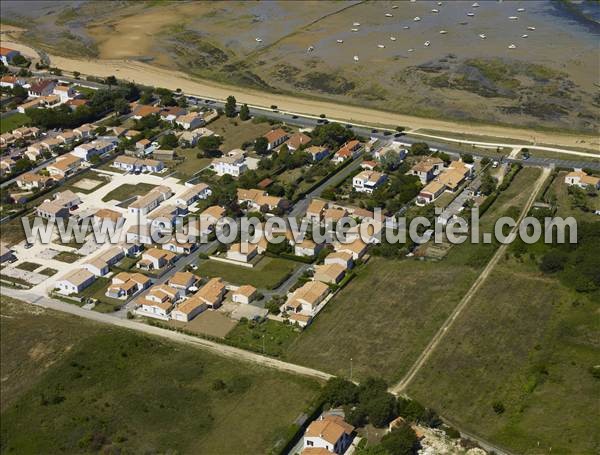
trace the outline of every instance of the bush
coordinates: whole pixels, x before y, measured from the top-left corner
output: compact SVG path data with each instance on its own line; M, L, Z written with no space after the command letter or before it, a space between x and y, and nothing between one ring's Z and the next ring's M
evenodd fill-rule
M505 412L505 408L502 402L498 401L497 401L493 403L492 406L493 409L496 414L500 415Z
M409 455L417 453L418 445L418 439L416 434L408 424L402 424L381 438L381 444L387 451L391 455Z

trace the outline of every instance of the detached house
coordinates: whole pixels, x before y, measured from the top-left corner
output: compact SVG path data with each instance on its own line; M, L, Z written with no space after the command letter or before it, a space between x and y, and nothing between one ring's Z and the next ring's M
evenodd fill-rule
M236 290L232 293L232 298L233 302L244 304L249 304L254 300L258 293L256 288L250 285L242 285Z
M435 177L443 169L444 165L444 161L439 158L435 157L430 157L414 165L408 173L410 175L414 175L418 176L424 186Z
M288 206L287 201L279 197L273 196L269 196L264 190L254 189L247 189L237 188L237 196L238 204L246 204L249 210L264 211L272 211L278 209L284 209Z
M118 299L126 299L149 287L151 283L151 279L140 273L133 273L121 272L114 276L105 294L108 297Z
M188 187L185 191L175 198L175 203L179 205L190 206L195 202L200 199L207 199L212 193L212 191L208 185L204 183L201 183Z
M347 141L334 155L333 161L339 164L349 159L353 159L360 155L361 147L361 143L357 140Z
M77 268L58 279L55 285L61 293L68 295L78 293L93 283L96 278L93 274L82 268Z
M198 299L212 309L216 309L220 306L227 291L224 283L221 278L216 277L209 280L193 297Z
M278 128L270 131L262 136L266 138L268 143L267 150L270 151L274 149L285 142L289 137L287 133L282 128Z
M383 173L376 171L363 170L360 173L353 177L353 189L358 192L361 192L371 194L375 190L383 185L387 180L387 175Z
M198 277L190 272L176 272L169 280L168 284L172 287L180 290L185 293L190 290L190 288L196 285L199 281Z
M245 156L243 150L235 149L222 157L213 159L212 166L217 175L222 176L227 174L237 178L248 169L245 160Z
M300 147L305 146L311 141L311 137L303 133L299 132L291 135L285 143L290 151L297 151Z
M329 292L329 286L319 281L309 281L289 295L287 300L284 306L284 310L290 314L290 319L302 326L306 326L317 312L317 307L325 298Z
M47 96L51 95L56 85L56 81L48 79L41 79L31 85L28 91L28 95L31 97L38 97Z
M49 174L57 179L63 179L70 176L76 172L79 168L81 164L81 159L78 157L69 153L64 155L59 156L54 163L50 164L46 169L48 170Z
M55 180L51 177L44 176L30 172L23 174L19 175L16 179L17 186L22 189L29 190L36 188L42 189L53 184L54 184Z
M141 260L137 262L137 267L143 270L157 270L170 265L173 263L177 255L168 251L156 248L150 248L142 254Z
M203 126L205 123L204 117L199 114L195 112L191 112L187 114L177 117L175 123L180 126L187 130L194 129Z
M576 170L569 173L565 176L565 183L570 186L576 185L581 188L592 187L596 189L600 189L600 178L588 175L584 171Z
M142 315L164 320L169 320L169 314L174 304L180 297L179 291L167 285L156 285L150 289L144 298L138 301L139 307L135 310Z
M353 437L354 427L346 422L341 416L333 415L325 415L314 421L308 426L304 435L303 446L305 449L310 448L323 448L334 454L343 455L351 444Z
M328 157L330 153L330 152L329 148L321 146L311 146L303 150L309 154L312 160L312 161L317 162L322 160Z

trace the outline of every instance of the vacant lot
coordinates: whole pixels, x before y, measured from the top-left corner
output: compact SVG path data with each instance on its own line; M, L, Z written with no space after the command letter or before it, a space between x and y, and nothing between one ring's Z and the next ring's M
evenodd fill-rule
M29 123L32 120L25 114L16 113L2 118L0 129L0 134L11 131Z
M191 149L176 149L177 156L183 158L183 160L171 161L166 161L164 166L168 167L168 173L175 173L176 177L182 180L188 180L196 173L210 165L212 159L208 158L199 158L198 155L201 151L192 147Z
M145 194L156 186L146 183L139 183L137 184L125 184L118 187L111 191L102 198L102 202L107 202L111 200L116 200L120 202L125 200L134 196L139 196Z
M299 335L299 330L290 325L286 325L268 319L260 323L256 323L252 321L240 322L226 337L229 342L238 347L272 356L278 357L282 355L288 347Z
M2 377L3 404L1 435L3 451L17 453L100 452L119 453L237 453L242 446L245 453L267 453L284 438L285 432L314 399L320 387L317 382L213 355L200 350L123 330L119 330L23 305L29 313L15 318L15 310L8 310L2 301Z
M221 338L225 337L236 326L236 322L225 315L217 311L208 310L203 312L192 320L188 322L183 322L171 320L167 323L170 326L183 329L187 332Z
M578 295L560 285L558 281L543 276L534 268L512 261L499 265L489 277L468 308L450 330L446 338L429 359L408 390L409 394L435 409L464 428L520 453L548 453L552 446L552 453L593 453L598 446L598 433L590 430L590 425L600 417L597 405L591 397L600 396L600 382L591 375L591 368L598 363L598 328L591 316L598 308L584 295ZM501 404L505 412L495 413L493 404Z
M246 142L253 142L257 137L261 136L270 130L272 127L268 122L256 123L251 120L246 121L242 121L238 119L230 119L224 116L220 117L206 126L224 139L220 149L225 152L236 148L240 148Z
M263 257L257 265L253 268L248 268L231 264L210 260L203 261L199 266L196 272L199 276L220 277L226 281L238 285L249 284L258 288L267 289L273 289L298 267L296 262L284 259L268 257Z
M437 262L410 260L390 260L375 258L325 308L316 319L291 346L286 356L289 360L304 364L336 374L348 376L352 357L354 377L359 378L374 374L383 376L391 382L399 379L416 359L455 306L459 302L496 249L496 245L490 245L464 243L453 247L444 260ZM523 169L515 178L512 185L498 198L482 219L482 230L488 230L497 217L522 207L540 171L533 169Z
M67 251L60 251L53 259L64 262L71 263L75 262L76 261L82 257L82 256L76 253L71 252Z
M30 262L24 262L19 264L15 267L18 269L24 270L32 272L41 266L38 264Z

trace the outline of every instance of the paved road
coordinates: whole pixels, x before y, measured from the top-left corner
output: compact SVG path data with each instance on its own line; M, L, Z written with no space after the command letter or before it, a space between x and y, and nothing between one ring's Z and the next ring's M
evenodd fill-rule
M264 356L237 348L173 331L152 326L132 320L118 318L111 315L83 309L75 305L68 304L61 301L42 296L34 295L25 291L2 287L2 294L43 307L67 313L98 322L132 330L203 348L216 354L276 369L282 371L301 375L323 380L327 380L334 376L327 373Z
M464 310L485 281L498 262L504 255L509 245L503 243L498 249L484 269L468 291L445 321L404 377L395 385L391 389L392 393L399 394L403 393L406 388L421 369L431 354L441 342L446 334L460 314ZM519 224L528 213L544 183L550 174L550 168L544 168L541 175L536 182L535 186L518 219L515 227L511 230L511 234L517 232Z

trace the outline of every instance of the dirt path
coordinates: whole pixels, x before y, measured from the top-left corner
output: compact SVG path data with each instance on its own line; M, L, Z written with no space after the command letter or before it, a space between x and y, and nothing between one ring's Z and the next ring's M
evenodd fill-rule
M162 87L173 90L179 88L188 94L223 99L230 95L235 96L238 102L261 106L277 105L279 109L303 114L316 115L324 114L330 118L351 122L375 125L402 126L408 129L426 129L474 135L501 137L529 141L535 136L537 142L569 147L586 147L595 148L600 146L600 140L596 137L499 126L471 124L423 118L327 101L322 101L265 92L221 84L207 80L193 79L184 73L130 60L82 60L50 55L51 65L69 72L77 71L84 75L91 75L102 77L113 75L120 79L151 86ZM2 46L16 48L28 55L36 55L36 51L22 44L3 39Z
M334 376L324 372L274 359L237 348L169 330L126 319L120 319L111 315L83 309L77 306L46 297L32 294L31 292L2 287L1 290L2 294L46 308L52 309L99 322L133 330L206 349L216 354L243 361L252 363L286 372L310 377L321 380L326 380Z
M392 387L390 391L395 394L401 394L414 378L444 337L453 324L470 302L499 261L504 256L509 244L502 244L498 249L477 279L437 332L401 381ZM519 224L528 213L544 183L550 174L551 168L543 168L542 173L538 179L530 196L517 221L515 228L511 229L510 235L517 232Z

